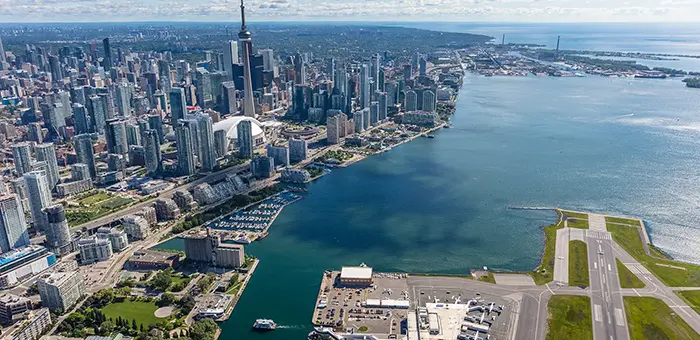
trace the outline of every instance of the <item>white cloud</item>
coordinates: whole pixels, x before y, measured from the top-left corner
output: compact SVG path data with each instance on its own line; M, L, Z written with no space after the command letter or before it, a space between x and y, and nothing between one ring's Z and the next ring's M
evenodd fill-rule
M407 0L248 0L245 5L251 21L338 20L425 21L437 20L446 21L693 21L698 19L692 14L700 12L700 0L640 0L632 2L623 0ZM239 0L70 0L0 0L0 22L82 21L88 22L111 21L139 21L143 20L166 21L237 21L239 16Z

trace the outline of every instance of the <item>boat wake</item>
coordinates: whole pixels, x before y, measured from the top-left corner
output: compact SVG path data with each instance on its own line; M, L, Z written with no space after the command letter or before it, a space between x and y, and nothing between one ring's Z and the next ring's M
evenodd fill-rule
M303 329L308 328L307 326L301 325L279 325L275 328L280 329Z

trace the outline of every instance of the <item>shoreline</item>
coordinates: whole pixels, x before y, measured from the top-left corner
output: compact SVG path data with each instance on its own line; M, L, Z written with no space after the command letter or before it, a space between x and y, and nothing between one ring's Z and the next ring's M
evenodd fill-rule
M228 309L221 318L214 320L217 322L223 322L229 319L235 308L239 300L246 288L260 261L260 260L256 258L254 263L248 271L245 278L242 283L240 287L234 296L233 301ZM227 295L231 295L232 294L223 293Z

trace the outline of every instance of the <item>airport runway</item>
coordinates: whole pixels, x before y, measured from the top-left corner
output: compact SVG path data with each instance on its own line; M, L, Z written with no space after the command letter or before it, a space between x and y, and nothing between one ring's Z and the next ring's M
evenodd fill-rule
M589 270L594 340L629 340L629 335L617 270L611 235L607 232L588 230L586 234L588 253Z

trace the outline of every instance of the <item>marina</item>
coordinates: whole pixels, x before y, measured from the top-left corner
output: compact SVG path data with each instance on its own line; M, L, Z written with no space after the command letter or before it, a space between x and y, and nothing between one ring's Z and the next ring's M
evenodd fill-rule
M286 206L303 198L303 196L288 191L284 191L265 200L257 204L236 211L219 219L212 221L209 225L213 231L219 234L224 242L230 242L244 244L248 244L254 241L264 239L268 234L268 229L283 209Z

